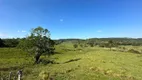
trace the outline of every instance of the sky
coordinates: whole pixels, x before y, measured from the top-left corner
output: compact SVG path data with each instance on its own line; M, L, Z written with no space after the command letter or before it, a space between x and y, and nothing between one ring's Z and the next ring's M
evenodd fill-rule
M44 28L48 29L51 33L51 38L53 39L74 38L84 38L82 39L91 38L114 37L128 37L135 38L142 37L142 0L0 0L0 38L12 38L23 37L27 36L32 28L36 28L37 26L41 26Z

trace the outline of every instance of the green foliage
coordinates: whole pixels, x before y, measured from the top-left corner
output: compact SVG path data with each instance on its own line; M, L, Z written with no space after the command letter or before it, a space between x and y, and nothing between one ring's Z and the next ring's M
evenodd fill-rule
M117 46L114 41L110 40L109 39L108 43L105 44L105 47L109 47L111 51L112 46L113 47L116 47Z
M42 54L50 56L52 53L53 55L54 49L54 40L53 42L50 38L50 32L46 29L43 28L39 26L40 27L38 27L34 29L32 29L30 36L29 36L26 38L20 41L19 46L18 44L18 48L23 49L23 50L28 52L29 53L34 53L35 54L34 58L35 56L35 63L38 63L39 59Z
M90 47L94 47L94 44L92 43L88 45L90 45Z
M12 38L14 39L3 39L2 42L3 42L3 46L1 47L15 47L19 44L19 40L21 39L17 38L18 39Z
M90 40L86 40L87 44L91 47L94 47L95 43L95 41L93 40L88 39Z
M83 46L83 44L80 44L81 49Z
M4 42L0 37L0 47L4 47Z
M76 44L74 44L73 47L76 48L79 46Z
M107 44L105 43L101 43L100 42L99 47L106 47Z
M43 71L41 72L40 72L39 76L41 80L49 80L49 73L44 71Z
M78 44L81 43L81 44L84 43L82 44L87 43L93 43L95 45L99 45L99 46L106 43L111 40L114 42L115 42L116 45L129 45L138 46L142 45L142 38L136 38L138 39L130 38L92 38L88 39L85 39L87 40L81 39L63 39L57 40L55 41L59 44L63 42L78 42Z

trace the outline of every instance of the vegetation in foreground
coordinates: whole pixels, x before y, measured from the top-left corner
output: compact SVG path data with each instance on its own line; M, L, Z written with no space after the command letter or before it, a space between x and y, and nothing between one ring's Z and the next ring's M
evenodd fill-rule
M0 51L0 64L1 64L0 68L1 76L5 76L7 75L9 71L15 72L15 74L17 70L22 69L24 74L23 79L26 80L38 80L43 78L47 79L46 78L51 77L57 80L141 80L142 78L142 68L141 70L142 62L142 55L140 54L135 54L128 52L114 51L110 51L109 48L91 47L90 47L80 48L82 47L74 48L72 43L63 43L54 47L56 47L56 54L50 57L50 59L55 63L48 63L49 58L45 56L41 56L42 62L36 65L33 65L33 57L32 57L26 53L21 50L14 48L1 48Z

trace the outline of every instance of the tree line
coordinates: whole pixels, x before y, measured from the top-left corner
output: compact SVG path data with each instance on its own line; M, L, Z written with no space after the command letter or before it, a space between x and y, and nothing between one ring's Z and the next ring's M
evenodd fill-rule
M136 38L138 39L132 38L91 38L89 39L63 39L55 40L55 42L57 45L62 43L65 42L69 42L67 41L77 44L86 44L92 46L98 46L103 47L104 46L105 47L109 41L113 41L113 43L115 43L117 45L128 45L137 46L141 46L142 44L142 38Z
M19 43L21 39L19 38L6 39L1 39L0 37L0 47L16 47Z
M66 39L52 40L54 41L56 45L60 44L64 42L68 42L68 41L79 44L79 45L86 44L90 45L91 46L96 46L97 45L101 47L105 47L107 44L106 43L111 40L116 44L119 45L128 45L137 46L141 46L142 44L142 38L136 38L138 39L130 38L91 38L89 39ZM0 37L0 47L16 47L19 43L21 40L26 39L24 38L13 38L9 39L11 38L7 39L1 39Z

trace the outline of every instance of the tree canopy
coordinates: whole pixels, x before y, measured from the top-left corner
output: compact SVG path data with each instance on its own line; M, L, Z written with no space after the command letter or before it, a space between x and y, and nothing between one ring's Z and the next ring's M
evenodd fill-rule
M48 29L45 29L39 26L39 27L32 29L31 34L27 37L26 38L21 40L18 46L20 48L28 52L29 53L33 54L34 53L35 54L34 59L35 57L35 63L38 63L41 55L44 54L48 55L49 56L53 53L54 49L54 41L52 41L50 37L50 33Z

